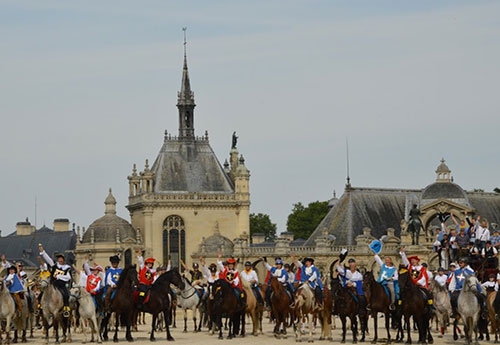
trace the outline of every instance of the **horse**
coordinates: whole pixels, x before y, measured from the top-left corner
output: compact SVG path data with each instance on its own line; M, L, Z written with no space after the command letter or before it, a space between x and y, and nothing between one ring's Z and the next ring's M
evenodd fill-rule
M387 343L391 342L390 324L391 312L389 308L391 303L391 299L386 292L384 286L376 281L372 271L366 271L363 276L363 286L367 299L371 306L371 312L374 322L374 337L371 343L375 344L378 339L378 313L384 313L385 327L387 334ZM402 328L400 321L398 327Z
M259 304L250 284L246 279L242 279L242 284L244 292L245 290L246 300L247 306L245 310L245 314L250 316L252 323L253 328L252 329L252 335L257 336L260 330L262 332L262 317L263 307ZM242 336L245 335L244 331L246 327L242 326ZM245 323L245 317L241 320Z
M72 296L75 297L78 302L79 322L84 334L84 339L83 343L87 343L87 328L84 326L86 320L89 324L91 331L91 342L95 341L94 337L94 333L96 334L97 342L101 343L102 339L99 330L99 324L97 318L96 311L96 307L93 299L91 295L85 288L80 286L75 286L70 291Z
M474 332L474 341L476 345L478 343L477 336L477 325L481 308L480 307L477 297L476 298L478 279L473 275L466 275L464 280L463 287L458 297L457 304L457 311L464 323L465 339L466 337L466 344L470 344L472 341L472 336ZM455 318L454 327L458 322L458 318ZM454 340L456 340L456 334L454 331Z
M440 333L439 337L442 337L444 335L452 310L449 293L446 287L439 284L437 281L433 280L431 283L431 291L433 295L435 311L434 309L434 315L436 319L436 326Z
M177 296L178 300L177 305L179 307L183 310L184 318L184 328L183 332L187 333L187 310L191 310L193 315L194 328L194 332L198 332L201 331L202 319L202 310L201 312L202 297L197 289L193 287L189 281L182 275L182 280L184 283L184 289L180 290ZM197 311L200 317L199 320L199 324L197 324Z
M286 328L286 321L287 317L291 316L291 312L290 307L291 299L289 295L286 290L285 286L279 281L277 277L271 276L269 282L269 286L267 287L271 289L271 295L270 300L272 313L275 319L275 326L273 332L276 338L287 337Z
M166 321L166 336L168 341L172 341L175 339L171 336L169 324L170 318L172 292L170 286L171 284L182 290L186 287L177 268L172 268L172 269L160 275L151 286L151 287L146 298L147 301L142 305L135 305L140 310L152 314L152 324L150 337L150 341L154 341L156 340L154 335L158 314L163 313L164 318Z
M323 309L318 313L318 317L321 324L321 333L320 340L326 340L324 339L332 340L332 322L333 300L332 295L330 289L324 281Z
M418 217L417 217L410 219L407 225L407 230L411 235L412 241L412 245L419 245L419 242L420 230L424 228L422 224L422 223ZM427 237L427 232L426 235Z
M224 314L231 319L228 338L229 340L238 335L241 320L245 317L245 312L238 301L233 288L225 279L218 279L212 284L213 298L210 308L210 316L213 322L219 328L219 339L223 339L222 330L222 318Z
M2 325L5 320L5 328L4 328L6 335L6 343L10 345L10 336L11 324L16 312L16 306L13 299L10 294L9 291L5 285L3 278L0 278L0 322ZM2 341L2 328L0 324L0 344Z
M353 344L357 344L358 323L359 305L353 292L349 291L349 287L343 287L339 278L339 277L330 279L331 290L333 298L333 314L338 315L341 320L342 326L342 334L341 343L345 343L347 328L347 318L349 318L351 323L351 330L353 334ZM366 325L361 325L362 335L360 341L364 341Z
M500 330L500 323L498 319L497 321L496 315L496 311L494 307L494 303L496 296L498 292L493 290L488 292L486 302L488 313L489 319L491 322L491 331L495 336L495 343L498 343L498 334Z
M401 307L404 318L408 336L407 343L411 344L411 328L409 321L411 316L418 327L419 337L418 343L425 344L426 342L433 343L433 339L430 330L430 319L432 314L432 310L428 304L426 294L412 282L407 268L400 268L398 282L399 280L401 303L402 301Z
M18 342L19 332L21 332L21 342L27 342L26 336L26 332L30 324L30 320L31 314L29 310L28 305L27 297L28 292L25 292L21 299L21 310L15 314L15 316L12 321L14 326L15 326L15 330L13 340L14 344Z
M70 322L69 322L71 315L63 315L62 311L64 304L62 292L57 288L50 279L48 280L41 280L41 288L43 292L40 302L40 306L42 310L42 318L45 334L46 344L49 340L49 331L50 327L53 327L55 332L55 339L58 344L59 340L59 326L62 325L63 337L63 342L71 342L71 333Z
M307 319L308 324L309 332L308 342L313 342L313 316L315 308L315 303L314 292L308 283L302 283L297 289L294 308L293 309L294 314L293 315L295 320L293 324L297 342L302 342L302 336L301 331L303 328Z
M102 334L102 339L106 341L108 340L108 325L110 317L113 312L116 314L115 321L115 330L113 340L114 342L118 342L118 326L120 322L126 327L126 340L130 342L134 340L131 334L132 317L135 311L135 305L132 297L138 283L138 278L136 265L132 265L125 268L122 272L118 281L114 296L105 307L106 311L105 316L101 324L100 331Z

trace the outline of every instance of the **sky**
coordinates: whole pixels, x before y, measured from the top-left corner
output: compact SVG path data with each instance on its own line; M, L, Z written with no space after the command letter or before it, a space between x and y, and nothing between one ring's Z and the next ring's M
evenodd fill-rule
M54 218L66 218L84 228L104 214L104 201L111 187L116 198L118 215L128 220L128 180L134 162L141 171L147 158L152 165L161 147L165 129L174 134L178 131L177 93L180 89L183 57L183 27L187 27L187 53L191 85L195 95L195 129L198 136L208 131L211 144L221 163L228 157L233 130L239 135L238 148L251 174L251 212L268 214L281 232L286 231L286 220L296 202L324 201L343 193L346 180L346 146L348 140L351 185L361 187L422 188L435 181L435 170L443 156L452 171L454 181L467 190L479 188L489 191L500 186L499 104L500 58L500 5L499 1L294 1L113 1L0 0L0 182L0 227L3 236L15 231L16 223L28 217L32 224L52 226Z

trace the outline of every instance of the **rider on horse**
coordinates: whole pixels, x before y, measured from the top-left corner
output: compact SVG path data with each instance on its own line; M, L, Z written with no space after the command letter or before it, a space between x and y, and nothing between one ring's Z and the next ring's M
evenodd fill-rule
M296 259L296 266L300 268L300 282L302 283L307 282L314 291L316 304L316 311L322 310L323 296L323 285L321 279L321 275L317 267L314 266L314 259L309 257L303 258L303 263ZM292 255L292 260L294 257Z
M147 258L145 261L140 251L137 257L140 268L138 277L139 281L139 305L143 304L146 297L147 292L153 283L156 273L155 269L153 268L155 260L154 258Z
M415 255L407 258L404 248L401 248L400 254L402 259L403 264L407 267L411 277L412 282L420 288L425 295L427 299L428 304L431 305L433 304L432 295L429 289L429 278L428 273L426 267L420 264L420 258Z
M283 260L279 257L275 259L275 266L272 266L268 263L266 258L264 258L264 264L266 268L269 272L271 277L276 277L278 280L285 288L287 290L292 304L294 303L294 297L293 288L289 282L288 271L283 268ZM271 295L272 289L268 288L266 291L266 299L269 305L271 305L270 301L271 299ZM270 284L270 279L267 283Z
M104 289L105 299L105 307L109 306L111 301L114 297L119 278L123 271L123 269L118 266L120 262L120 258L118 255L114 255L109 258L111 265L106 271L104 283L105 285Z
M384 286L389 293L389 295L391 302L389 306L389 310L395 310L395 302L399 294L398 275L398 271L392 260L392 258L386 255L383 262L378 254L374 255L375 260L380 267L379 275L377 281L379 283Z
M51 274L52 280L54 284L59 290L62 294L63 300L63 317L69 317L70 308L69 304L69 300L70 294L67 284L69 284L72 278L70 271L72 267L65 263L65 258L63 254L56 254L57 262L56 264L45 251L41 243L38 247L40 255L51 268Z
M467 275L474 275L474 270L469 266L466 258L459 258L459 266L454 272L454 276L449 285L449 290L451 294L451 303L453 311L452 317L456 317L458 297L463 287L464 282ZM477 289L476 296L478 300L482 313L484 313L484 297L481 293L482 289L480 284L478 284Z
M421 213L417 206L417 204L413 204L413 206L409 213L408 229L411 233L412 239L412 245L418 245L420 232L420 229L423 228L422 222L420 218Z
M181 265L183 266L185 270L189 272L191 276L191 284L196 290L199 296L202 297L204 294L205 289L204 288L206 285L206 281L204 278L203 274L199 269L199 264L197 263L193 263L192 265L192 269L188 269L190 268L181 260L180 261Z
M21 300L24 295L25 288L19 275L17 267L15 265L11 265L8 269L8 274L5 278L6 285L10 293L16 304L18 313L22 313L22 304Z
M348 288L352 294L354 289L354 298L358 301L359 313L363 316L366 312L366 300L365 293L363 289L363 276L357 268L357 264L355 258L349 258L348 263L348 268L344 267L339 264L343 261L340 261L337 266L337 270L342 279L341 280L343 286ZM341 256L341 260L344 259Z
M253 270L252 264L250 261L246 261L248 262L245 262L245 268L240 274L241 278L249 282L251 288L253 293L258 301L261 305L265 304L261 294L261 290L259 285L258 278L257 274L255 270Z
M226 267L220 259L222 257L219 253L219 259L217 262L220 269L221 270L219 275L220 279L224 279L232 286L238 301L241 305L241 309L246 309L246 296L241 283L239 273L235 267L236 263L236 259L232 258L227 259L227 263Z

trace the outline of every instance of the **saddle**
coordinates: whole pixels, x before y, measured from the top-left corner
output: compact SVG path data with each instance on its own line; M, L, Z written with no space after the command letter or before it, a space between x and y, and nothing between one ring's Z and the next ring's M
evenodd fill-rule
M133 299L135 304L139 305L143 305L149 302L150 294L150 287L143 284L142 284L134 290L133 295Z

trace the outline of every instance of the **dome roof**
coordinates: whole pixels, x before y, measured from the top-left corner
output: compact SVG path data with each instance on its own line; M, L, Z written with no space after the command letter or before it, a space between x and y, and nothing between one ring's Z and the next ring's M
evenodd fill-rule
M449 168L445 163L445 162L444 158L442 158L439 165L436 170L436 173L449 173L451 172Z
M82 243L101 242L111 242L115 243L118 241L123 242L129 239L135 240L136 236L136 232L130 223L124 219L116 215L116 200L114 197L110 187L109 193L105 200L105 215L102 217L96 220L91 224L83 235L82 239Z
M436 182L431 184L424 189L421 195L421 200L436 199L467 199L465 191L458 185L454 183L450 182Z
M94 242L111 242L115 243L117 239L117 231L119 234L120 243L128 239L132 239L135 240L136 236L136 232L130 223L124 219L114 214L107 214L96 220L91 224L83 235L82 239L82 243L91 243L92 232L93 234Z

